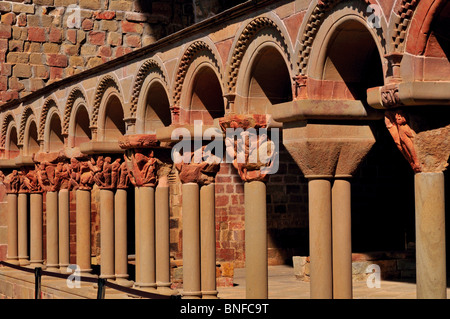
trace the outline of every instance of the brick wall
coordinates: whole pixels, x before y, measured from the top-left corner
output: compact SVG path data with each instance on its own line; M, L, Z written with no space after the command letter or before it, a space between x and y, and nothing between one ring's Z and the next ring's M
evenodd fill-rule
M230 5L218 0L197 1L195 6L193 0L156 1L134 0L28 0L0 1L0 105L7 102L35 91L54 81L64 78L100 64L152 43L163 37L219 12ZM244 1L232 1L237 4Z

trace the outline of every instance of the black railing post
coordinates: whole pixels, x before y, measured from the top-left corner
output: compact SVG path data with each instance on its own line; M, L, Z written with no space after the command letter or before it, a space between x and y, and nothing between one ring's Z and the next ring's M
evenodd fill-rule
M42 268L38 267L36 267L35 270L35 299L41 299L41 282L42 272Z
M104 299L105 297L105 293L106 285L105 287L106 279L100 278L98 278L98 284L97 299Z

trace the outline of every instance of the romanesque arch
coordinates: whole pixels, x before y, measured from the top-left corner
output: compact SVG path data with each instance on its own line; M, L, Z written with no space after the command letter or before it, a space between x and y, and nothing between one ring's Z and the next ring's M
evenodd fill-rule
M157 128L171 125L171 115L170 106L172 105L169 98L166 72L161 66L161 64L154 59L149 59L142 64L139 70L135 81L131 103L130 112L131 117L136 117L136 129L137 133L154 133Z
M109 75L105 75L99 82L97 86L93 105L93 109L91 119L91 127L96 128L98 123L99 112L105 93L109 89L113 89L120 93L120 89L118 83L113 76Z
M22 114L20 126L19 137L19 145L23 145L23 151L24 155L31 155L35 153L39 152L40 148L38 137L37 121L31 106L27 106L24 110Z
M278 24L268 17L258 17L247 24L242 31L236 43L233 51L232 62L228 63L229 68L227 73L228 79L227 84L228 94L234 95L236 107L234 111L239 114L263 114L270 113L269 108L273 105L292 100L292 49L287 41L287 32Z
M212 124L212 119L224 116L224 108L222 78L222 67L218 56L212 48L214 46L207 44L204 40L199 40L189 45L180 60L178 71L176 76L173 97L174 105L180 106L181 111L181 121L192 123L196 120L202 120L204 124Z
M58 108L54 105L48 109L45 120L44 129L44 134L43 138L44 142L44 151L49 152L60 152L64 147L64 138L62 134L62 123Z
M18 144L18 140L17 127L15 122L14 115L10 112L5 114L2 126L1 146L5 151L5 158L13 158L18 155L19 151Z
M70 121L74 107L79 101L80 99L84 101L85 104L85 95L80 87L76 87L71 90L67 99L66 105L64 113L63 124L63 132L64 136L69 134Z
M98 110L98 118L94 124L97 129L97 141L116 141L125 134L126 130L124 119L125 117L124 104L120 93L115 86L109 86L104 92L102 96L102 100Z

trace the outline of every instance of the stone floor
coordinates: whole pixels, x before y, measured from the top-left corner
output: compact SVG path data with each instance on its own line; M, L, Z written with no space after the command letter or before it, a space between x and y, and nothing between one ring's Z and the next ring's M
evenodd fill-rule
M309 286L309 282L297 280L295 277L293 268L289 266L269 266L269 299L310 299ZM353 299L416 299L416 283L382 280L379 288L368 288L365 281L358 281L353 283ZM226 299L241 299L245 298L245 269L235 269L235 286L219 288L219 298ZM450 289L447 289L447 295L450 299Z

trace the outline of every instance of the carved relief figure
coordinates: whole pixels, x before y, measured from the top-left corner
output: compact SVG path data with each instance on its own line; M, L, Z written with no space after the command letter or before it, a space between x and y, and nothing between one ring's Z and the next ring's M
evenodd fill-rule
M93 159L89 160L83 161L80 162L79 174L79 178L78 189L87 190L91 190L92 186L94 182L94 175L92 169L91 169L93 165L92 164Z
M117 185L117 188L121 188L123 189L128 187L130 180L130 175L128 171L127 163L124 161L120 166L119 173L119 177Z
M4 181L3 181L6 187L6 192L9 193L18 193L19 189L20 183L18 172L17 170L14 170L4 178Z
M130 172L130 180L134 185L141 186L155 186L157 182L156 169L157 161L154 157L153 151L147 156L139 152L132 154L130 159L132 168Z
M81 173L80 168L80 164L78 160L72 157L70 163L68 167L69 179L69 185L68 189L71 190L75 190L79 188L79 185Z
M408 161L415 172L421 172L421 167L414 146L414 139L416 134L414 131L409 125L404 114L401 110L396 110L392 111L385 111L385 122L386 126L390 133L397 147L404 156Z
M111 165L111 185L112 187L116 187L118 185L121 163L120 164L121 159L119 158L118 157Z
M194 160L195 152L190 152L190 163L185 163L183 162L175 164L175 166L179 172L179 177L182 182L185 183L191 182L200 184L201 185L207 185L213 183L216 175L220 168L219 161L205 146L201 146L203 147L196 152L201 152L202 156L202 161L199 163Z

